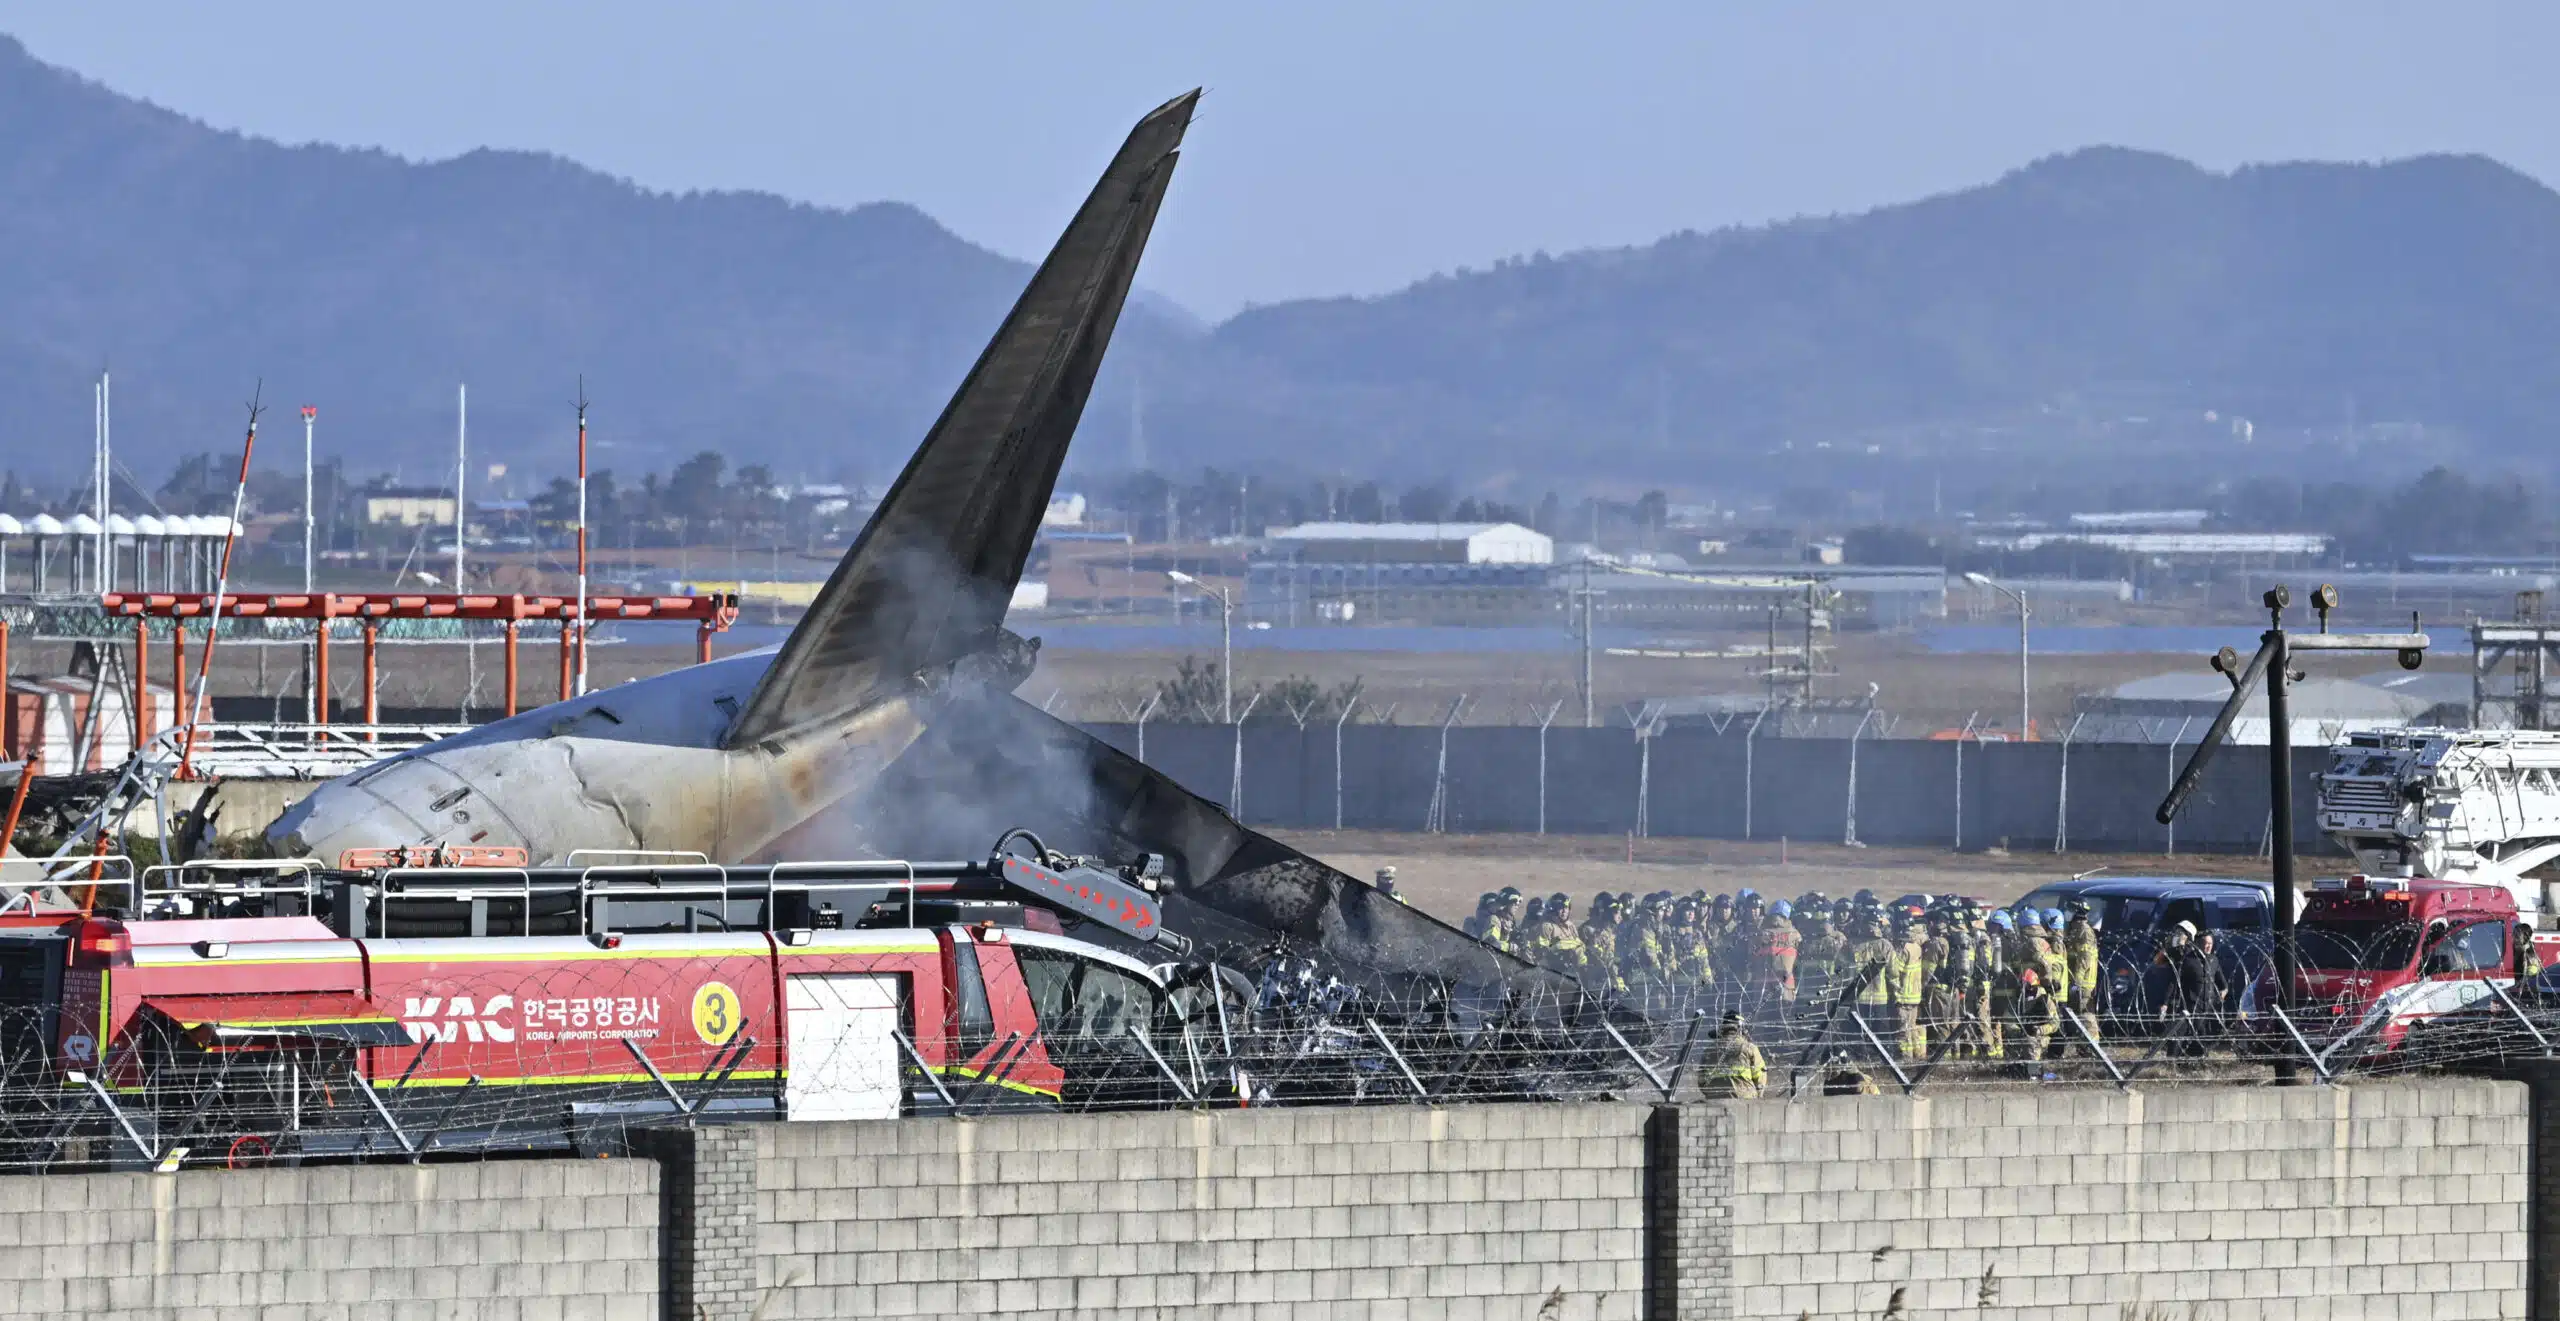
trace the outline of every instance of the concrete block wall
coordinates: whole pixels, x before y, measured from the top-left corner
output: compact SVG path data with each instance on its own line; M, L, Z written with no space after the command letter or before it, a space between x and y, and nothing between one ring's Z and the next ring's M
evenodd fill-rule
M843 1317L1198 1318L1582 1321L1644 1317L1646 1108L1613 1104L1432 1108L1398 1107L760 1126L758 1249L761 1317Z
M638 1133L640 1151L660 1165L659 1251L662 1270L664 1316L682 1321L753 1315L758 1296L756 1248L759 1237L757 1217L758 1141L754 1127L716 1125L697 1128L665 1128Z
M251 1315L270 1321L376 1318L605 1319L649 1320L658 1314L658 1166L646 1160L613 1160L42 1176L0 1178L0 1316L75 1316L157 1321Z
M1904 1314L2119 1321L2127 1304L2158 1305L2175 1317L2480 1318L2526 1316L2529 1117L2523 1084L2435 1078L2340 1087L2083 1090L1721 1103L1731 1119L1731 1310L1682 1306L1680 1317L1881 1316L1902 1289Z

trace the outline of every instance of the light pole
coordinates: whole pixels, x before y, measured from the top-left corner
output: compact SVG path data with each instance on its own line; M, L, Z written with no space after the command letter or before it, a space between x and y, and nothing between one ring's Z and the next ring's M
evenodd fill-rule
M1232 723L1232 610L1228 592L1223 586L1212 587L1179 570L1172 570L1167 573L1168 578L1176 583L1193 587L1217 600L1221 609L1222 632L1221 723Z
M2031 736L2029 661L2029 605L2024 592L2001 584L1980 572L1968 572L1963 575L1967 582L1977 587L1994 591L2011 598L2017 605L2019 629L2020 738L2023 742Z
M305 426L305 441L303 451L304 590L307 595L314 590L314 533L315 529L313 459L313 438L317 407L305 405L300 409Z

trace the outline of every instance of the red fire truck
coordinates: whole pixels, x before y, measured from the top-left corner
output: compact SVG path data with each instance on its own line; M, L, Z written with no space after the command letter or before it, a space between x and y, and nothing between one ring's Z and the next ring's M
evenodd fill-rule
M0 1050L16 1097L39 1072L56 1085L49 1115L12 1117L14 1141L59 1141L77 1132L153 1160L611 1146L624 1125L663 1117L830 1119L1020 1107L1088 1107L1161 1101L1214 1086L1184 1006L1201 1002L1175 936L1162 930L1153 861L1118 869L1049 853L1032 847L961 863L825 862L736 869L665 857L578 868L154 869L120 912L22 912L0 930Z
M2413 1030L2468 1012L2505 1012L2516 984L2519 961L2519 913L2514 897L2505 886L2438 879L2358 876L2315 880L2297 931L2296 1001L2303 1007L2306 1030L2344 1045L2351 1037L2381 1051L2400 1048ZM2544 965L2560 955L2560 932L2535 932L2531 937Z

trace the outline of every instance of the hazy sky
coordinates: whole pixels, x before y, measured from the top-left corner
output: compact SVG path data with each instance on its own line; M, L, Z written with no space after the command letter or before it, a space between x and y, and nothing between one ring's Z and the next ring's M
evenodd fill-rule
M1670 231L1866 207L1982 181L2040 155L2102 141L2161 149L2215 166L2275 158L2371 159L2438 150L2483 151L2548 181L2560 177L2560 83L2546 67L2560 43L2560 4L2279 4L1556 4L1440 3L869 5L825 2L540 4L0 3L0 24L44 58L228 129L440 157L483 145L546 149L657 188L755 188L828 204L912 200L973 241L1035 257L1130 122L1158 100L1197 83L1210 90L1141 280L1211 317L1253 301L1391 289L1433 271L1525 252L1647 241Z

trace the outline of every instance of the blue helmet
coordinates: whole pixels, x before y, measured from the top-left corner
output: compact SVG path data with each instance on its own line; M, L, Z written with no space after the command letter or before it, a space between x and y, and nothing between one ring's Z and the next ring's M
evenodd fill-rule
M2060 930L2065 924L2064 914L2057 908L2046 908L2043 914L2046 926L2051 929Z
M1735 902L1759 897L1755 889L1748 887L1742 887L1734 894Z
M1769 910L1770 915L1776 918L1783 919L1792 918L1793 908L1791 904L1784 900L1780 900L1770 905Z
M2004 931L2014 930L2014 924L2010 913L2005 910L1994 910L1987 916L1990 924Z
M2018 914L2018 921L2021 926L2032 929L2040 929L2042 925L2042 919L2038 911L2032 908L2022 908Z

